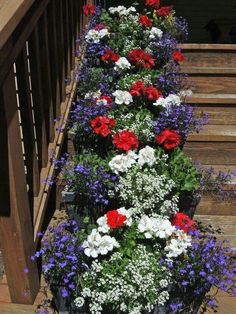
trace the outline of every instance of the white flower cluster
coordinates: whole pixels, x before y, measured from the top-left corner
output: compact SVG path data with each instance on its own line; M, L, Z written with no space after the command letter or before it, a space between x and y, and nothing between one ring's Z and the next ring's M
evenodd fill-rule
M133 102L133 98L131 94L130 93L126 91L117 90L111 95L115 96L115 103L120 105L123 104L129 105L129 104Z
M119 244L114 237L111 237L107 235L102 236L98 231L97 229L93 229L91 233L87 238L87 240L81 245L84 249L84 254L88 256L88 257L97 258L99 254L100 255L105 255L110 251L112 251L115 247L119 247Z
M110 36L110 34L108 30L109 29L103 28L105 29L97 30L93 29L89 30L85 37L86 41L89 42L99 43L101 39L105 37L106 36Z
M187 235L183 230L176 230L172 236L172 238L168 244L165 248L165 250L167 253L167 257L170 258L175 258L182 254L186 252L188 247L191 247L191 240L192 240L191 236Z
M87 272L82 275L82 280L85 284L81 294L83 298L89 297L91 301L90 304L90 310L92 314L97 314L101 313L105 304L115 306L120 312L141 314L148 309L149 311L153 310L156 304L164 304L168 299L168 293L165 289L170 283L170 278L166 268L157 263L159 256L158 250L154 253L148 252L145 246L139 245L133 254L133 258L130 258L129 262L121 272L118 268L116 273L107 271L107 269L112 269L116 263L122 261L122 255L120 254L114 253L109 260L105 262L104 268L99 261L93 261L91 271ZM150 302L148 296L156 295L156 299L151 303ZM143 304L139 301L145 299L147 300ZM81 305L83 303L79 300Z
M188 97L193 95L193 91L190 89L186 89L188 90L183 90L178 93L179 97Z
M161 216L151 216L143 215L140 220L138 224L138 230L142 233L144 233L145 238L149 239L155 237L163 239L169 238L173 233L176 229L175 227L171 225L171 222L167 219Z
M118 61L115 62L115 65L114 70L118 72L122 72L123 71L131 68L131 65L129 61L124 57L120 57Z
M125 6L118 6L116 7L111 7L108 9L111 14L116 14L116 13L120 16L127 16L133 13L136 13L136 11L135 7L132 6L127 9Z
M161 29L154 27L152 27L149 34L149 39L153 40L151 39L161 38L163 34L163 31Z
M164 175L160 175L154 168L148 168L141 169L137 166L134 166L123 175L120 178L119 182L116 187L116 190L119 195L120 199L125 203L132 207L134 211L134 215L141 215L145 213L154 213L169 216L174 213L178 210L177 204L178 200L178 197L174 195L174 196L171 195L174 188L175 184L173 180L168 178Z
M109 233L109 232L111 229L108 224L107 221L107 216L105 215L97 219L98 228L98 231L105 234L105 233ZM123 207L121 208L120 208L116 211L120 214L126 216L127 220L124 223L124 225L129 226L131 226L132 222L132 212L131 210L127 210Z
M159 158L155 156L155 151L152 147L148 146L146 146L146 147L140 150L138 154L132 151L130 151L126 154L122 154L114 156L112 159L109 163L109 165L112 171L117 174L121 173L126 172L134 165L138 165L142 167L146 164L151 167L152 166L157 162L161 161L160 160Z
M165 98L161 97L157 100L156 101L156 102L152 104L155 106L160 106L166 108L170 107L171 106L179 106L181 103L181 98L177 95L171 94L169 95Z

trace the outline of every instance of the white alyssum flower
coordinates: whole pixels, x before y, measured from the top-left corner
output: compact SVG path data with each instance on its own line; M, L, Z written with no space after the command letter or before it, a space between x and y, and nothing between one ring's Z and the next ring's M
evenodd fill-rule
M144 234L147 239L155 237L158 237L162 239L165 239L170 237L176 229L175 227L171 225L171 222L167 219L166 219L161 216L152 216L150 217L146 215L143 215L140 220L138 225L138 229L141 233L145 233Z
M120 57L120 59L119 60L115 62L115 67L113 68L117 71L121 71L126 70L131 68L131 65L129 61L124 57Z
M87 240L81 245L84 249L84 254L88 256L89 257L97 258L99 254L100 255L105 255L110 251L112 251L115 247L119 247L119 244L114 237L111 237L107 235L101 236L97 229L93 229L91 233L87 238Z
M93 99L94 98L95 99L100 97L102 93L101 92L99 89L98 91L94 92L90 92L86 93L84 98L87 99Z
M165 248L165 250L167 253L167 257L170 258L175 258L182 254L186 252L188 247L191 247L191 243L192 239L191 236L187 235L183 230L176 230L174 233L174 237L173 237Z
M113 159L109 162L109 166L111 169L115 174L119 174L121 172L125 172L130 168L131 168L133 164L135 164L138 157L137 154L132 151L130 151L126 154L116 155L116 156L112 158Z
M120 90L116 90L113 94L114 97L115 95L115 103L120 105L123 104L130 105L128 104L132 103L133 99L132 95L129 92Z
M181 97L188 97L193 95L193 91L190 89L186 89L188 90L183 90L178 93L178 96Z
M85 37L86 41L89 42L99 43L101 39L105 37L106 36L110 36L110 34L108 30L109 29L103 28L105 29L97 30L93 29L89 30Z
M145 164L150 165L148 166L153 166L156 161L155 153L155 149L149 146L147 146L145 147L139 151L138 156L138 163L141 167Z
M116 14L116 13L120 16L127 16L132 13L135 13L136 11L136 9L132 6L127 9L125 6L118 6L116 7L111 7L108 9L111 14Z
M74 301L76 307L80 308L81 307L84 305L85 301L83 297L77 297Z
M179 106L181 103L181 98L177 95L171 94L169 95L165 98L161 97L157 100L156 101L156 102L152 104L155 106L160 106L166 108L168 108L170 106Z
M149 39L150 37L150 39L161 38L163 34L163 31L161 29L154 27L152 27L150 31Z

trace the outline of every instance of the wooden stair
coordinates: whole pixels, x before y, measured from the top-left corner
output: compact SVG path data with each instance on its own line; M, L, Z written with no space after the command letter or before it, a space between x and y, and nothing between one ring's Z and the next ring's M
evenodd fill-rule
M209 118L208 123L199 134L191 134L185 147L185 152L195 160L208 167L212 166L217 170L236 170L236 49L235 45L220 45L198 44L186 44L181 46L185 55L185 61L181 67L181 71L189 75L191 87L193 95L186 98L186 102L193 105L198 112L204 112L208 114ZM198 211L199 214L216 215L236 215L236 204L220 202L207 195L201 202ZM229 188L234 186L235 181Z

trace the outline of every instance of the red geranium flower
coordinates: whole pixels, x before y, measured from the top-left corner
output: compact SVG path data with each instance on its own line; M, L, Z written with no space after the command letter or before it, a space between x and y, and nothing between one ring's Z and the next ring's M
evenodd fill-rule
M164 6L162 7L161 7L157 10L156 11L157 16L160 17L166 17L170 15L172 11L173 7L174 6Z
M166 150L169 150L174 148L180 145L181 141L181 138L178 132L174 130L166 129L165 130L160 133L160 134L156 136L156 141L159 145L163 145Z
M162 95L160 91L156 88L152 86L148 86L150 87L146 87L145 90L145 94L146 94L149 101L151 101L158 100Z
M144 94L144 92L146 88L143 82L142 81L138 81L134 83L133 83L131 87L130 88L130 93L132 96L139 97L143 94Z
M96 24L95 29L96 30L100 31L101 30L107 27L105 25L100 23L101 24Z
M139 23L143 26L148 27L152 27L152 22L150 18L148 16L144 15L140 15L139 18Z
M127 217L125 215L119 214L117 210L110 210L112 211L108 211L106 215L107 219L107 223L110 228L112 229L116 229L118 227L122 227L127 219Z
M146 0L146 6L155 7L153 8L158 8L160 4L160 0Z
M111 132L110 128L113 128L115 125L115 120L111 118L109 118L105 116L99 116L94 119L90 121L90 124L95 134L100 135L104 137L106 137L111 134Z
M181 62L185 60L185 59L184 55L179 51L177 49L174 53L173 51L172 58L173 60L177 62Z
M155 66L155 62L151 55L150 54L145 52L144 50L140 49L135 49L131 51L128 56L128 60L132 63L133 63L140 67L145 68L151 68Z
M117 148L122 150L124 151L128 151L132 149L135 149L139 147L139 142L135 134L132 132L128 130L124 130L120 132L115 134L113 137L113 143Z
M180 213L176 213L172 220L172 225L173 225L180 228L182 230L187 233L191 230L194 230L195 228L195 221L193 220L188 216L184 214L179 212Z
M96 14L95 13L96 7L92 4L88 4L90 5L84 5L83 8L83 13L87 16L91 14L92 15Z
M114 62L118 61L120 58L120 56L115 53L115 52L110 49L106 49L105 52L105 53L101 58L102 61L105 62L107 61Z
M113 101L111 97L107 95L104 95L100 96L97 100L97 102L104 101L106 104L105 105L109 110L111 106L110 105L112 102Z

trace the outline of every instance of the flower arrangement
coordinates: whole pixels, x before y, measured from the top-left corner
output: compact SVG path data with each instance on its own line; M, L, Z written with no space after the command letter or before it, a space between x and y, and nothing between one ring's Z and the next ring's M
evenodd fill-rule
M50 228L41 250L33 258L43 256L43 270L47 281L52 287L56 282L67 307L69 313L122 313L137 314L160 313L196 313L201 304L215 308L214 298L208 293L213 286L235 294L233 279L236 273L236 264L231 258L232 251L223 243L218 243L215 237L194 220L186 202L182 202L185 196L204 190L204 182L213 185L210 174L197 169L192 160L184 155L182 148L190 131L198 131L205 122L205 118L196 117L192 108L184 102L185 77L179 74L179 65L185 58L177 46L187 33L185 20L176 18L173 6L162 6L160 0L144 0L145 8L140 14L135 5L128 8L123 6L111 7L108 11L89 5L83 7L84 14L91 16L89 27L84 37L86 46L82 65L78 75L80 81L77 96L68 123L75 144L76 154L55 162L61 170L58 179L65 185L67 190L76 192L78 196L72 209L80 219L70 220L54 228ZM213 182L225 182L227 177L221 176Z

